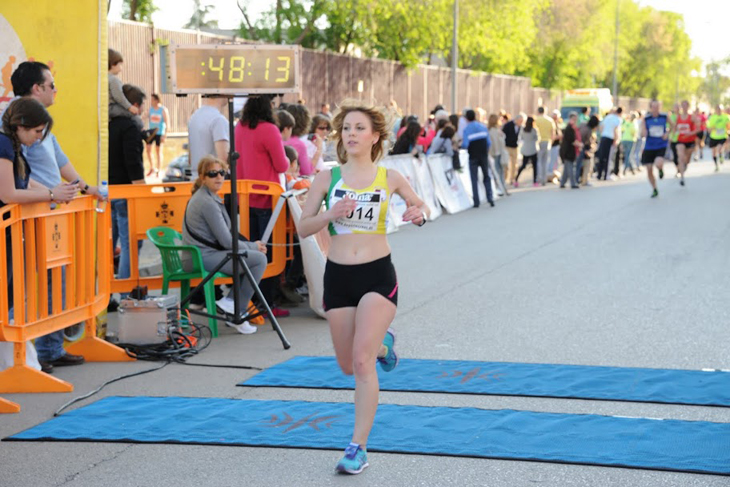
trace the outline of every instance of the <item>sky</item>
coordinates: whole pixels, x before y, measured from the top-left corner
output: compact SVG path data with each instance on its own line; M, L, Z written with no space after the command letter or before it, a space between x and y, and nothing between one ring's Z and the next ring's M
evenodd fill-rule
M693 54L701 58L705 63L714 60L719 60L730 56L730 43L723 39L727 23L730 18L730 1L726 0L637 0L641 6L650 6L656 9L678 12L684 15L687 32L692 40ZM160 10L153 15L153 22L160 28L176 29L182 27L191 18L193 7L193 0L154 0ZM211 18L218 19L220 27L226 29L239 27L242 17L235 0L201 0L203 4L214 4L215 9ZM241 3L247 5L250 18L254 22L264 10L268 10L276 0L241 0ZM109 19L120 18L122 0L112 0Z

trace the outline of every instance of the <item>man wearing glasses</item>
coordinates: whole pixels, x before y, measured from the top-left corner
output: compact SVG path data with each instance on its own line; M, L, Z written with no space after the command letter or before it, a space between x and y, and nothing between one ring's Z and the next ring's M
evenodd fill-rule
M36 143L23 152L31 170L30 177L49 188L54 188L64 180L76 184L82 193L93 195L101 199L98 187L90 185L83 180L61 148L54 134L50 133L44 140ZM11 76L11 81L16 98L28 96L39 101L47 108L54 104L57 89L49 66L40 62L22 62ZM63 347L64 339L63 330L38 338L35 343L43 372L51 373L54 366L63 366L78 365L84 362L84 357L67 353ZM62 300L65 301L65 272L62 272ZM52 284L49 272L49 310L52 304L50 288Z

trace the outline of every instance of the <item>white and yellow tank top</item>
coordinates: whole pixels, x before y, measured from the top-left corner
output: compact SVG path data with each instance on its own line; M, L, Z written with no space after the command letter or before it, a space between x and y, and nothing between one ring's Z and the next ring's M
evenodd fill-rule
M338 219L329 223L329 235L358 234L386 234L388 222L389 189L387 182L387 168L378 166L377 174L372 184L366 188L360 189L351 188L345 183L341 173L341 169L338 165L331 170L331 183L325 201L327 209L331 208L341 199L347 197L355 199L358 203L355 209L350 215Z

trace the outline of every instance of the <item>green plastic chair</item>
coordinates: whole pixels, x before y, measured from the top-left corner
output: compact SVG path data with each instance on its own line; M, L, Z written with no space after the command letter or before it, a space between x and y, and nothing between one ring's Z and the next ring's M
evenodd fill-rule
M170 281L179 281L181 285L181 299L187 296L191 291L190 279L204 278L207 274L203 265L202 257L199 247L181 244L182 235L172 228L160 226L148 229L146 233L148 238L159 250L162 256L163 274L163 283L162 294L167 295ZM215 297L214 280L218 278L225 278L231 276L219 272L205 284L204 289L206 307L209 314L215 314L216 306ZM187 272L183 267L180 251L189 251L192 260L193 270ZM218 337L218 327L216 318L209 318L209 325L213 337Z

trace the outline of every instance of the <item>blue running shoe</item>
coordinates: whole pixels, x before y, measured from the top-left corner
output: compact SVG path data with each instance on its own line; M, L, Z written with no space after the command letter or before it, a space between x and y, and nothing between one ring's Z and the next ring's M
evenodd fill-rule
M346 447L344 456L337 464L335 469L337 473L350 474L360 474L365 468L369 466L367 459L367 453L359 444L351 443Z
M392 371L398 364L398 357L394 349L395 336L395 332L392 328L388 328L382 344L387 348L386 355L377 359L380 364L383 371L388 372Z

